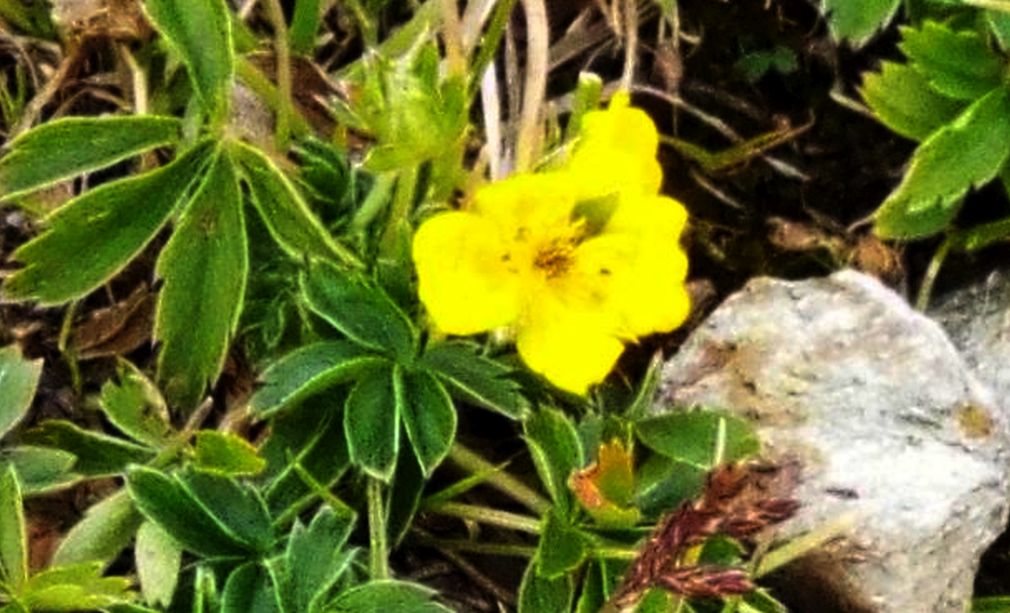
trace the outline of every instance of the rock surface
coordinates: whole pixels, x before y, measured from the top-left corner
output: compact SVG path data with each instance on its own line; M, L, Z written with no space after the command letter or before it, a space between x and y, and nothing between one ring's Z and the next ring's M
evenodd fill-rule
M941 324L972 370L978 380L992 390L995 401L999 404L1004 415L1010 415L1010 319L1010 271L993 271L980 282L972 283L938 297L929 314Z
M653 411L659 413L694 404L719 407L753 420L771 458L798 461L803 468L795 495L803 506L798 516L783 526L780 535L787 539L847 519L844 544L792 564L793 584L808 595L820 593L815 611L958 612L966 610L979 556L1004 527L1007 512L1008 430L1004 419L993 407L991 393L978 382L943 330L873 278L850 270L826 278L797 282L757 279L720 306L664 367L664 377Z

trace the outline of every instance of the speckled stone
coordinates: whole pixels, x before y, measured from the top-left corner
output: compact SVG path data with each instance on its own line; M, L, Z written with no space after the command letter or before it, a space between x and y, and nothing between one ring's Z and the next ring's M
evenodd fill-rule
M816 611L916 612L965 612L980 554L1003 530L1006 521L1010 446L1006 419L996 410L991 392L979 382L941 327L870 276L844 270L826 278L794 282L758 278L723 303L665 365L663 380L652 410L658 414L698 403L722 408L752 420L764 442L769 458L798 462L803 469L795 495L803 505L797 517L783 525L780 536L789 539L830 524L844 523L844 541L794 564L789 572L800 579L797 590L832 595Z

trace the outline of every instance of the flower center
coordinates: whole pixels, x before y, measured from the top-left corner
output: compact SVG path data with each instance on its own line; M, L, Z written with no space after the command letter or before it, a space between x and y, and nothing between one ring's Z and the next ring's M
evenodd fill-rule
M574 261L574 254L576 243L570 237L554 238L539 247L535 255L533 261L534 268L542 272L548 280L564 275L571 267Z

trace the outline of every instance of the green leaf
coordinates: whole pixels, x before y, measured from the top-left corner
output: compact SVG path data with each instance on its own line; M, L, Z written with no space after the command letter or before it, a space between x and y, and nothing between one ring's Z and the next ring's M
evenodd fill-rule
M760 449L760 444L750 425L742 419L710 410L680 410L663 415L644 419L636 423L635 428L639 439L651 449L669 458L707 469L721 463L734 461L757 453Z
M194 574L193 587L193 613L220 613L221 609L220 596L216 577L212 566L198 565Z
M0 199L8 200L93 170L108 166L156 147L176 143L180 137L181 121L170 117L146 116L123 116L95 118L74 117L49 121L21 135L8 145L10 152L0 160Z
M394 378L397 409L414 452L425 476L429 476L447 455L455 436L457 421L456 411L448 394L442 385L434 377L423 371L413 372L404 370L397 366Z
M165 280L159 299L154 336L161 344L158 360L158 377L170 402L187 411L195 410L209 384L213 384L222 368L229 344L237 326L244 295L249 264L240 190L231 160L225 155L218 155L204 181L183 213L175 232L158 260L157 273Z
M28 559L26 531L20 486L15 472L12 466L0 467L0 576L11 589L18 591L28 578Z
M416 333L408 318L383 291L356 274L344 271L329 263L316 261L311 264L309 270L301 279L302 292L309 307L317 314L352 340L366 347L387 353L405 363L410 363L416 355Z
M527 567L520 586L519 593L518 613L528 613L565 612L570 611L574 597L574 582L571 575L563 575L553 579L549 579L539 576L535 569L537 563L534 559Z
M187 68L195 90L208 114L215 118L223 118L228 106L231 82L234 70L234 61L229 10L223 0L147 0L143 5L151 22L178 54Z
M567 484L571 474L583 465L584 455L578 434L573 423L562 411L551 408L543 408L528 419L525 425L525 439L540 478L556 505L567 512L572 508L572 501Z
M127 476L127 482L131 496L144 516L158 524L186 549L198 555L209 557L223 556L244 557L248 552L248 547L227 533L216 519L199 504L193 495L176 480L156 470L143 467L132 467Z
M511 377L512 369L497 361L480 355L480 347L475 343L464 341L445 341L429 344L418 363L430 370L450 387L462 400L500 413L516 420L526 416L530 405L521 392L521 386Z
M136 568L145 602L152 605L166 607L170 604L178 583L182 557L182 549L178 543L156 523L148 521L142 524L137 532L134 552Z
M102 185L86 192L63 205L45 220L46 230L39 236L18 248L12 257L26 266L7 278L3 288L5 298L13 300L36 300L45 305L57 304L85 296L115 275L149 243L176 208L206 160L207 147L205 143L192 148L168 165L150 172ZM68 262L74 262L72 269L67 266Z
M71 453L58 449L23 445L14 447L0 449L0 464L9 463L14 466L24 496L46 493L71 486L80 480L80 476L71 470L78 459Z
M261 553L266 552L273 543L273 530L269 512L261 496L252 487L241 484L234 479L220 475L197 470L187 469L177 476L183 486L201 506L233 540L246 544L250 548Z
M325 610L329 613L451 613L451 610L431 600L436 593L428 587L417 584L394 580L376 580L347 590L340 594Z
M684 501L696 498L702 491L708 471L694 464L673 460L660 454L653 454L643 462L636 473L636 482L635 505L648 517L657 517L680 505Z
M237 568L229 575L223 591L221 613L279 613L283 610L279 594L272 575L267 568L258 562L249 562Z
M130 442L94 431L85 430L73 423L65 420L47 420L40 425L26 432L23 438L25 443L60 449L74 454L78 459L73 468L76 472L89 477L112 476L123 473L129 464L147 462L154 456L153 451Z
M155 385L135 366L127 360L118 360L118 381L110 380L102 386L99 404L109 421L125 434L137 441L155 448L160 448L168 442L174 432L166 403Z
M822 0L822 11L827 17L832 35L837 39L848 39L857 47L866 43L872 36L885 27L893 18L901 4L901 0Z
M1002 11L992 10L984 10L985 19L989 26L990 30L997 41L1001 49L1005 52L1010 50L1010 13Z
M912 140L921 141L941 127L952 121L965 107L964 103L950 99L935 92L924 77L909 65L884 61L880 73L864 73L860 94L879 120L891 130Z
M667 613L674 608L674 604L673 597L667 592L659 588L650 588L645 594L635 608L633 613ZM691 613L694 609L684 608L681 613Z
M344 429L351 460L369 474L386 482L391 479L399 450L399 418L393 379L394 375L392 369L384 368L370 371L362 377L351 391L346 401L344 419Z
M33 576L25 586L21 601L31 610L44 611L76 611L106 608L116 604L129 602L131 595L129 591L131 581L124 577L102 577L102 563L86 563L69 566L49 568Z
M53 557L53 565L67 565L88 562L100 562L106 565L110 563L129 545L136 531L143 521L143 517L137 509L127 491L123 489L93 505L88 509L83 519L76 524L63 539Z
M321 0L296 0L289 33L289 43L293 52L305 55L311 54L315 47L316 38L323 16L323 6Z
M309 208L301 196L281 170L259 150L245 145L239 145L234 149L253 202L271 235L280 247L290 256L300 260L305 256L341 260L346 259L346 250L337 243Z
M345 550L344 546L356 521L353 513L337 513L327 505L318 511L307 528L297 519L292 529L284 556L284 566L287 570L286 584L283 593L289 604L288 611L308 612L315 610L318 602L335 583L347 569L353 556L353 550Z
M270 458L270 472L277 474L264 491L271 514L278 516L292 508L302 508L319 493L310 485L306 483L296 466L326 488L332 486L350 465L341 412L331 409L341 401L325 396L316 396L305 403L297 410L272 421L273 433L261 452ZM306 437L305 428L310 433Z
M315 343L298 348L271 365L260 377L262 385L250 400L250 410L262 417L268 417L293 406L308 397L334 385L352 380L364 370L385 363L384 359L355 343L343 340Z
M537 575L549 580L571 574L580 566L589 554L591 543L588 536L565 519L555 509L545 516L540 539L535 557Z
M397 459L397 464L387 497L387 515L385 519L385 526L391 547L395 548L404 538L413 524L414 518L420 506L421 498L428 481L423 473L415 454L401 453Z
M1010 596L991 596L987 597L974 598L971 603L971 613L1006 613L1010 612Z
M12 346L0 348L0 404L0 439L23 419L31 405L42 372L43 360L25 360L17 346Z
M919 29L908 27L901 28L902 40L899 47L909 59L914 69L920 72L934 89L941 94L959 100L975 100L1001 85L1003 65L998 55L990 50L983 38L973 31L954 31L944 24L926 20Z
M902 182L887 198L875 214L875 232L883 238L917 238L932 235L944 229L955 217L961 199L971 188L980 186L995 178L1010 155L1010 101L1007 90L1000 87L975 102L951 123L936 131L917 148Z
M204 471L217 473L227 476L252 476L261 473L266 466L266 461L260 457L255 447L244 439L234 434L212 430L201 430L196 434L195 455L193 462L194 467Z

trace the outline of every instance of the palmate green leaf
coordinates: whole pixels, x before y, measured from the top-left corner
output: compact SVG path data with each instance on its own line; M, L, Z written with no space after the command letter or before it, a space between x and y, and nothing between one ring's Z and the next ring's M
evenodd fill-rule
M80 481L81 477L72 470L77 458L72 453L52 448L22 445L14 447L0 449L0 464L9 463L14 467L22 488L23 495L28 496L51 492L71 486Z
M317 314L349 338L363 346L389 354L404 363L413 361L416 351L416 333L409 319L383 291L357 274L342 270L327 262L313 261L301 280L301 291L309 307Z
M0 580L16 592L26 582L28 575L28 562L27 539L20 485L13 466L0 466Z
M983 10L985 18L990 30L997 41L1000 47L1004 52L1010 50L1010 12L999 11L995 10Z
M390 545L394 548L403 540L413 523L414 518L420 507L422 496L428 481L423 473L415 454L401 452L398 456L393 478L388 490L387 503L387 515L385 519L385 528Z
M537 551L534 558L536 565L536 572L540 577L550 580L570 574L582 564L589 554L591 543L587 535L575 527L554 509L545 516Z
M158 378L170 403L187 411L194 411L208 386L215 381L223 366L227 350L238 323L246 285L249 263L241 196L233 164L227 155L221 153L214 161L203 182L183 212L175 232L158 260L157 272L165 281L159 297L154 336L161 344L158 360Z
M155 448L160 448L166 444L174 433L167 405L157 388L137 367L127 360L119 360L117 374L117 380L109 380L102 386L99 404L109 421L121 431L136 441Z
M573 423L562 411L551 408L543 408L528 419L525 425L525 439L540 478L556 505L567 513L572 509L572 497L568 489L568 480L573 472L582 467L585 458L577 431Z
M58 304L82 297L99 287L123 268L156 234L176 208L206 160L209 145L205 142L193 147L166 166L150 172L99 186L75 198L58 209L45 220L46 230L39 236L18 248L12 257L26 266L8 277L3 287L4 298L10 300L36 300L45 305Z
M380 365L387 360L354 342L340 340L320 342L298 348L271 365L260 377L261 386L250 400L250 410L261 417L268 417L293 406L308 397L331 386L352 380L364 370Z
M395 580L376 580L365 584L346 590L324 609L327 613L451 613L451 609L432 601L435 594L434 590L418 584ZM542 609L544 613L549 609Z
M47 122L23 134L7 145L9 153L0 159L0 200L8 200L90 171L97 170L154 148L178 142L181 136L181 123L177 118L153 116L117 116L97 118L72 117Z
M902 181L875 213L875 233L884 238L919 238L934 234L946 228L957 213L959 203L969 189L981 186L997 176L1010 155L1010 91L1000 86L972 104L952 122L935 132L918 147Z
M966 104L941 95L931 88L924 76L909 65L884 61L880 72L864 74L860 93L877 118L894 132L913 140L922 141L939 128L953 120L965 108Z
M73 423L65 420L47 420L40 425L26 432L22 439L25 443L64 450L76 456L77 460L73 467L76 472L87 477L114 476L121 474L129 464L148 462L154 455L153 450L127 441L94 431L85 430Z
M920 72L934 89L941 94L959 100L975 100L1000 86L1005 68L999 56L991 51L983 38L973 31L954 31L947 26L933 21L925 21L920 28L902 27L902 40L899 46L908 58L914 69Z
M134 553L136 569L144 598L148 604L166 607L170 604L178 583L182 557L182 548L174 539L157 524L148 521L143 523L137 531Z
M709 410L679 410L668 414L639 420L635 425L637 437L649 448L666 457L707 469L720 463L738 460L756 453L760 450L760 444L751 426L740 418Z
M286 575L282 594L288 605L287 610L311 613L319 606L319 601L347 569L354 555L354 550L344 549L356 519L353 512L336 512L326 505L316 513L308 527L296 520L290 534L283 560Z
M396 366L394 376L396 401L399 413L412 448L425 477L429 476L447 455L455 436L457 421L456 411L451 399L443 386L431 375L423 371L409 371Z
M333 485L349 467L350 463L343 423L342 413L336 409L341 405L340 401L324 396L317 396L306 402L297 410L272 421L273 432L262 453L270 459L270 472L276 474L263 491L272 515L278 516L293 508L304 508L304 503L317 494L316 490L301 477L300 470L308 474L316 482L326 487Z
M394 387L394 373L392 368L381 368L370 371L359 379L347 398L344 415L344 430L351 460L368 474L387 482L391 479L396 463L399 447L400 415Z
M221 613L279 613L283 611L278 587L270 570L260 562L247 562L233 571L227 579L222 596Z
M176 51L186 66L195 89L208 114L216 118L223 117L227 109L234 68L234 57L229 10L224 0L146 0L143 4L150 21Z
M565 574L553 579L548 579L540 576L536 571L537 561L532 559L524 574L519 591L518 613L570 612L574 598L574 582L571 574Z
M271 235L281 248L290 256L300 260L306 256L327 259L346 260L346 250L336 242L309 208L305 201L280 169L260 151L250 146L240 144L235 146L234 151L253 202Z
M862 46L876 33L886 27L893 18L901 4L901 0L823 0L821 10L827 17L832 35L837 39L848 39L856 46Z
M102 563L84 563L75 565L49 568L33 576L25 586L21 600L30 610L45 611L75 611L101 609L121 603L128 603L132 598L130 591L131 581L124 577L102 577Z
M480 355L480 347L475 343L464 341L444 341L428 345L418 363L427 368L440 379L449 385L451 391L464 401L495 411L516 420L525 417L529 410L529 403L522 393L520 384L510 377L512 370L500 362Z
M160 526L187 550L204 557L246 557L250 552L250 548L224 530L219 520L212 516L179 481L156 470L138 466L131 469L126 477L130 495L143 515Z
M270 516L265 502L256 490L250 486L241 484L234 479L220 475L199 470L187 469L177 476L178 480L204 510L213 517L222 530L232 539L244 544L253 550L262 553L266 552L272 544L274 535Z
M254 476L260 474L266 467L266 461L260 457L256 448L245 439L232 433L213 430L201 430L196 434L195 451L192 466L206 472L211 472L226 476Z
M53 565L67 565L88 562L101 562L106 565L112 562L131 542L136 531L143 521L143 517L135 506L127 491L123 489L95 504L88 509L83 519L73 526L61 542L53 558Z
M0 417L0 439L22 420L31 406L42 370L43 360L28 360L23 358L18 347L14 345L0 348Z

